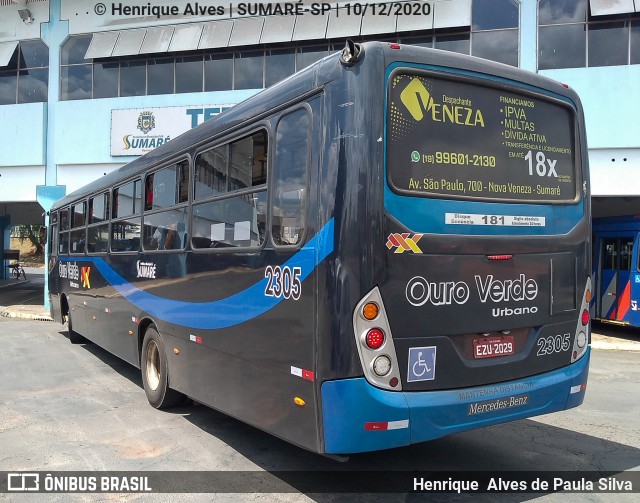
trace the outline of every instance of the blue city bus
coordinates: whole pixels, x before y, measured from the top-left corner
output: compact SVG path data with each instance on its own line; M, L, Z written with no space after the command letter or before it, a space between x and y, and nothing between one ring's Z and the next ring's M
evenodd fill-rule
M640 296L640 272L638 260L638 237L640 233L640 215L629 216L609 217L593 219L593 272L594 296L591 302L591 317L600 321L619 325L640 326L640 313L638 309L638 300Z
M50 211L49 286L52 317L67 325L72 343L90 340L140 369L149 404L161 410L190 398L311 451L339 458L354 453L404 446L458 432L575 407L583 402L589 364L591 276L590 195L583 111L577 94L567 86L513 67L453 53L396 44L347 42L344 50L322 60L57 202Z

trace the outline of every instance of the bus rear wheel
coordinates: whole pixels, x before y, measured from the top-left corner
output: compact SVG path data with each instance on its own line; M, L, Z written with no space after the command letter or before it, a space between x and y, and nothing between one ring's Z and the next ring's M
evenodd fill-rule
M168 365L163 341L155 328L151 327L145 333L142 347L141 368L142 377L145 393L150 404L155 408L159 409L168 408L176 405L182 400L183 395L175 390L169 388L168 369Z
M71 313L69 312L67 316L68 326L68 335L69 341L73 344L79 344L87 342L87 341L84 337L74 330L73 331L73 326L72 322Z

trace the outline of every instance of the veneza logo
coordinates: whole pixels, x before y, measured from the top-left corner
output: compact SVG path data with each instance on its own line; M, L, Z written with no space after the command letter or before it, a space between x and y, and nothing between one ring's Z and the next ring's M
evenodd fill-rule
M422 121L424 117L424 113L430 111L433 107L434 102L429 92L419 78L413 78L404 90L400 93L400 99L416 122Z
M138 120L137 128L145 134L146 134L150 131L155 128L155 118L152 111L144 111L140 113Z
M400 94L400 100L415 121L420 122L427 116L434 122L448 123L474 127L485 127L484 117L480 109L473 108L471 99L458 96L450 96L443 94L439 103L435 100L420 78L414 77Z

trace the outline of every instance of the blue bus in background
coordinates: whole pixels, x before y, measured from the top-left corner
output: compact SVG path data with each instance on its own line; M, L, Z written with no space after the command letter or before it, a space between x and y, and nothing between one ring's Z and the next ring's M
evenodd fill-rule
M567 86L517 68L449 52L387 43L348 43L343 51L324 59L57 202L50 211L49 287L52 316L67 324L70 342L92 341L140 369L149 404L164 409L189 397L309 450L334 457L413 444L449 434L579 406L584 398L590 355L591 245L590 192L583 111L577 94Z
M593 220L593 263L594 295L592 302L591 313L593 318L607 323L623 325L640 326L640 312L637 304L640 299L640 274L638 250L638 237L640 233L640 215L597 218Z

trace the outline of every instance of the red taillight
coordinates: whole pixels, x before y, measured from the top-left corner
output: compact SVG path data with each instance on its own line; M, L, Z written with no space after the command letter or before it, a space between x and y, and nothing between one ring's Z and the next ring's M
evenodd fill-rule
M397 50L399 50L401 48L400 44L396 44L390 43L389 45L390 49Z
M589 311L587 310L582 311L581 320L582 325L586 326L589 323L590 319Z
M376 328L369 330L366 336L366 342L367 346L371 349L379 349L383 345L385 337L383 331L379 329Z
M489 260L499 261L502 260L509 260L513 259L513 255L511 254L504 254L500 255L488 255L485 257Z

